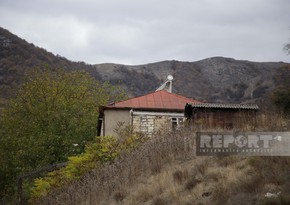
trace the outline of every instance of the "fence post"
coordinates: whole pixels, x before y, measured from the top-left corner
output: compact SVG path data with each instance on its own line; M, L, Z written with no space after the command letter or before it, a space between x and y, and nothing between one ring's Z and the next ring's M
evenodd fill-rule
M23 202L22 189L23 178L21 177L19 177L17 184L17 205L22 205Z

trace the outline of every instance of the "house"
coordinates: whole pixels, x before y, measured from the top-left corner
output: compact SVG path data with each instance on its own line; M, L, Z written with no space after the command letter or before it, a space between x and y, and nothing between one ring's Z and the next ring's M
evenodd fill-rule
M256 113L259 109L258 105L236 104L203 103L196 100L172 93L172 84L173 76L169 75L166 82L159 87L155 92L123 101L114 103L107 106L101 106L99 111L98 130L97 136L103 136L108 135L117 136L116 129L120 123L132 126L134 132L141 132L149 136L163 129L170 130L175 130L187 119L190 125L193 125L200 129L216 128L229 129L250 127L251 130L255 129L256 121Z
M191 120L191 124L195 126L200 129L215 129L219 128L224 129L236 129L240 130L245 129L249 130L249 129L254 131L256 126L256 114L259 109L258 105L252 104L232 104L210 103L203 103L201 104L186 104L185 109L185 115L190 122Z
M158 89L154 92L149 94L133 98L123 101L114 103L107 106L102 106L100 109L98 125L98 136L112 135L116 135L115 130L119 123L121 122L127 125L131 125L134 131L143 133L150 136L162 128L171 129L176 129L179 125L183 123L185 119L184 114L184 108L187 103L193 104L198 104L202 103L196 100L179 95L170 92L173 86L169 84L169 90L163 90L166 86L160 87L163 89ZM169 81L172 80L172 77L168 76Z

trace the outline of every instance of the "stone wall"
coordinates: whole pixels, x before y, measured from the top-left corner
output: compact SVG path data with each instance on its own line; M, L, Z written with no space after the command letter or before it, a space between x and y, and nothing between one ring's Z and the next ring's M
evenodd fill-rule
M162 130L163 129L171 129L171 118L173 117L167 116L163 116L145 115L133 115L133 123L134 131L139 132L141 132L149 136L153 135L152 134Z

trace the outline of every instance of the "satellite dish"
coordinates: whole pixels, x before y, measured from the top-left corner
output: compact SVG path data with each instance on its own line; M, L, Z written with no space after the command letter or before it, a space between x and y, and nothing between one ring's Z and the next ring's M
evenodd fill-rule
M173 76L172 75L168 75L167 78L170 82L171 81L173 80Z
M167 77L167 81L160 86L156 91L163 90L165 90L171 93L172 93L172 83L173 77L172 75L168 75Z

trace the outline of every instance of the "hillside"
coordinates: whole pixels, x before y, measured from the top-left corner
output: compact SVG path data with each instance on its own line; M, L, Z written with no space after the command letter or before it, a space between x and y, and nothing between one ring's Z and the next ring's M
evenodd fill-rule
M265 96L277 86L277 83L273 80L282 67L288 64L280 62L263 62L259 63L255 62L237 60L229 58L217 57L209 58L194 62L166 61L134 66L130 65L113 64L109 63L105 64L89 65L83 62L73 62L63 57L51 53L43 49L31 44L2 28L0 28L0 106L3 106L7 98L13 94L11 89L21 84L33 68L47 66L53 69L61 68L68 69L86 70L95 78L101 81L108 81L115 85L119 85L125 89L130 96L142 95L155 90L165 80L167 75L171 73L174 77L173 88L174 92L203 101L218 102L230 102L234 103L247 102L257 102L262 101Z
M276 85L273 79L282 67L287 64L281 63L259 63L247 61L241 61L228 58L218 57L214 57L195 62L166 61L144 65L130 66L111 64L103 64L95 66L102 78L118 85L126 86L133 95L139 95L150 91L154 91L166 78L168 74L174 75L173 87L173 91L189 97L212 102L229 102L233 103L248 102L255 102L261 100L266 94L274 89Z
M172 204L181 205L190 205L194 204L205 205L231 205L258 204L262 205L271 204L289 204L290 200L289 183L290 176L289 173L290 157L256 157L234 156L221 157L209 156L195 156L195 133L191 130L185 130L174 133L168 133L164 135L152 138L137 149L130 153L125 153L117 160L99 169L95 169L67 186L55 190L45 197L40 199L34 204L53 205L61 204L116 205L134 205L138 204L147 205L168 205Z
M42 48L37 47L34 45L29 43L6 30L0 27L0 107L4 103L7 98L13 94L11 88L15 88L16 86L20 85L33 69L34 68L42 68L47 66L51 68L75 69L91 71L94 77L98 79L98 74L93 72L93 66L85 64L84 62L74 62L70 61L65 58L60 56L56 56Z

